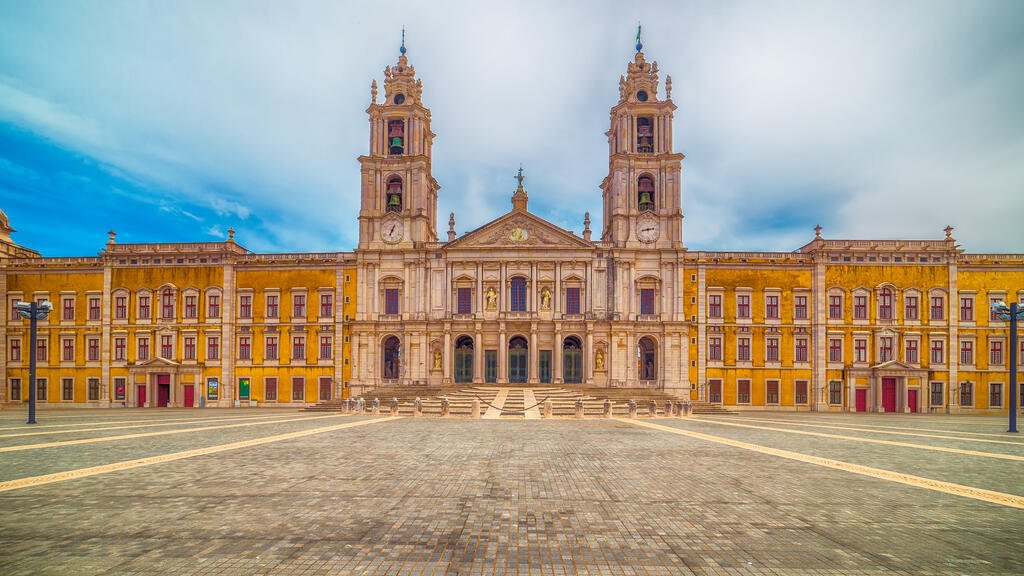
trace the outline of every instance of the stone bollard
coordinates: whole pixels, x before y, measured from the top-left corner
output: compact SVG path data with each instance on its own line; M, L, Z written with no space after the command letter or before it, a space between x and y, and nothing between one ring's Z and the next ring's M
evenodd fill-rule
M628 410L628 414L629 418L636 418L637 414L637 404L635 400L630 399L627 404Z
M373 415L379 415L380 409L380 402L379 398L375 397L372 402L371 404L372 412Z
M474 397L472 401L471 418L477 419L481 418L481 411L480 400Z
M671 401L667 401L665 402L664 411L664 416L667 417L671 417L673 414L673 402Z
M397 398L393 397L390 403L391 413L390 411L391 416L397 416L399 409L399 402Z
M576 418L584 418L584 403L581 397L577 399L575 405L575 414Z
M357 412L361 414L365 412L365 400L364 398L360 396L357 400Z
M553 414L553 404L551 399L546 399L543 406L543 416L546 418L551 418Z
M603 418L611 418L612 414L612 403L610 399L606 399L604 402L603 410Z
M344 399L341 403L341 409L342 413L346 413L350 412L350 400L348 399Z
M680 411L680 417L688 417L692 416L692 404L689 402L682 402L680 405L681 410Z
M444 396L440 397L441 403L441 417L445 417L449 416L450 408L450 402L448 398Z
M420 397L416 397L414 401L414 417L418 417L423 415L422 410L422 401Z
M650 417L656 417L657 413L657 405L656 401L652 399L648 404L648 411Z

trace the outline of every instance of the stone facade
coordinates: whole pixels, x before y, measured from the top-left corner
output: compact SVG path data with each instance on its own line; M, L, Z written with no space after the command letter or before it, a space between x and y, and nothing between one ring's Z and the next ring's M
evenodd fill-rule
M593 240L588 213L578 235L532 214L521 169L508 213L459 237L452 213L445 241L437 233L438 182L433 178L431 114L423 102L423 86L403 51L396 65L386 68L383 100L372 84L369 153L361 158L360 243L352 253L252 254L234 242L122 245L111 239L97 258L41 258L30 251L5 251L0 266L0 290L9 304L0 320L2 400L11 403L27 398L27 323L9 316L15 299L50 298L56 309L40 333L50 347L39 373L50 386L46 401L93 406L152 404L230 405L236 402L305 404L385 386L480 384L550 384L663 389L683 397L740 408L839 411L1006 411L1010 353L1007 327L987 313L992 299L1024 299L1024 254L964 254L947 227L945 238L934 240L832 240L817 226L813 240L794 252L720 252L687 250L683 243L681 176L683 155L674 150L671 76L660 86L658 68L638 51L620 81L620 99L610 111L608 176L602 181L603 229ZM220 384L216 397L208 396L210 378ZM219 342L219 353L211 357L210 340ZM65 340L73 343L65 361Z

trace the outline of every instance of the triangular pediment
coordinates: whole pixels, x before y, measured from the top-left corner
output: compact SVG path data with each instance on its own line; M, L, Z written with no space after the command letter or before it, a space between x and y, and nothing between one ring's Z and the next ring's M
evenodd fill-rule
M903 370L920 371L922 368L896 360L891 360L870 367L873 370Z
M445 245L445 250L460 249L490 248L517 249L521 248L564 249L594 249L593 244L547 221L524 210L514 210L480 227Z
M161 357L156 357L146 361L136 364L135 367L178 367L180 364L171 360Z

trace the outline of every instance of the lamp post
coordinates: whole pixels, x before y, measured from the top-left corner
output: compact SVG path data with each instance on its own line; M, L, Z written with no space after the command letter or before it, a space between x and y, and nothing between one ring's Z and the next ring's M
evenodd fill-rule
M1017 374L1018 370L1017 363L1018 350L1017 337L1017 321L1024 317L1024 309L1017 302L1013 302L1008 306L1003 300L992 303L992 312L1001 320L1009 322L1010 338L1009 348L1010 356L1009 368L1010 372L1009 383L1009 432L1017 434Z
M49 301L35 302L24 302L20 301L15 303L15 308L20 317L30 319L30 339L29 354L30 358L29 373L29 407L27 424L36 424L35 414L36 410L36 358L37 320L45 319L52 310L52 305Z

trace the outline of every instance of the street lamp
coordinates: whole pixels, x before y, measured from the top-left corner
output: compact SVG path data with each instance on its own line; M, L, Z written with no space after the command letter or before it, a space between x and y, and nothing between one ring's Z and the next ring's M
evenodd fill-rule
M1010 372L1009 385L1010 402L1009 407L1009 428L1008 432L1017 433L1017 358L1018 354L1017 333L1017 320L1024 317L1024 309L1017 302L1013 302L1008 306L1004 301L997 301L992 304L991 310L1000 320L1009 322L1010 338L1009 348L1010 356L1009 368Z
M30 319L30 337L29 354L30 358L29 377L29 408L27 424L36 424L35 414L36 410L36 355L37 321L41 319L45 319L52 310L53 306L49 301L35 302L25 302L19 301L15 303L15 308L20 317Z

